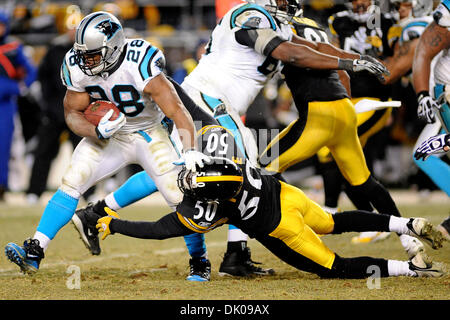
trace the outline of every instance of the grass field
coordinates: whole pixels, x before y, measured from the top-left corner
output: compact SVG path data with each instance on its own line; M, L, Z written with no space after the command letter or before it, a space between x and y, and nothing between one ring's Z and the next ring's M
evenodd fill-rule
M205 236L212 267L212 280L208 283L192 283L185 280L188 270L188 254L182 238L178 238L161 241L134 239L119 235L111 236L101 243L103 253L99 256L90 256L70 222L57 235L47 251L39 272L31 277L20 274L16 266L8 261L2 252L0 256L0 300L214 300L415 300L450 300L450 276L436 279L399 277L380 280L378 287L373 288L367 280L323 280L314 275L299 271L279 260L253 239L249 241L253 259L275 269L277 275L248 279L240 279L218 276L217 272L226 247L227 227L222 227ZM19 243L33 234L39 221L43 206L2 205L0 209L0 243L2 247L11 241ZM403 260L408 259L396 235L392 235L386 240L378 243L359 245L350 244L350 239L357 233L349 233L344 235L324 236L323 240L335 251L342 256L371 256ZM408 217L417 216L427 217L433 224L439 224L450 213L450 202L445 197L443 201L422 201L411 203L398 203L403 215ZM120 211L122 218L137 220L155 220L167 211L164 206L138 204ZM433 259L450 265L450 242L438 251L427 247L427 251Z

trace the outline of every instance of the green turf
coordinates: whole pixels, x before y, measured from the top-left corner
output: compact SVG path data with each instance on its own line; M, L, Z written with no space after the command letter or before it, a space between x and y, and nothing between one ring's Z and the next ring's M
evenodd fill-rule
M57 235L47 251L38 273L31 277L20 274L16 266L8 261L3 253L0 257L0 300L67 300L83 300L87 299L112 300L145 299L182 300L336 300L390 299L395 300L450 300L450 280L448 276L436 279L399 277L380 280L378 288L367 280L321 280L315 275L299 271L279 260L253 239L249 241L252 252L252 259L276 270L276 276L245 279L221 277L217 274L226 246L227 227L222 227L206 235L206 240L210 259L212 263L212 280L208 283L194 283L186 281L189 257L182 238L169 239L163 241L134 239L119 235L114 235L101 242L103 250L101 256L93 256L88 253L70 222ZM5 205L0 208L0 243L3 247L9 241L20 243L26 238L33 235L42 211L43 207L22 207ZM357 233L322 237L329 247L342 256L370 256L404 260L408 258L395 234L386 240L378 243L357 245L351 244L349 239ZM438 224L449 215L449 205L423 203L400 207L404 216L420 216L428 218L433 224ZM121 210L121 217L136 220L155 220L168 210L161 207L148 207L138 205ZM433 259L450 265L450 242L438 251L427 247L427 251ZM76 290L76 275L70 270L80 270L80 288Z

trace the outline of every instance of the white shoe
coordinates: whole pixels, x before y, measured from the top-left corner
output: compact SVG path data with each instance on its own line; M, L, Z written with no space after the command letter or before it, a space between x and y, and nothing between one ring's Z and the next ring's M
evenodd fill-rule
M413 258L409 262L409 269L414 272L417 277L441 277L447 273L443 264L441 263L432 262L431 258L426 255L426 254L422 252L418 254Z
M425 253L425 247L421 241L414 237L405 235L403 235L399 236L405 238L400 240L405 250L408 255L409 260L413 259L417 254L421 252Z
M351 242L355 244L376 242L387 239L390 235L392 233L388 232L361 232L360 235L356 236L351 239Z
M409 230L408 235L413 236L425 241L428 244L434 249L437 249L442 247L444 240L444 235L426 219L422 218L411 218L407 225Z

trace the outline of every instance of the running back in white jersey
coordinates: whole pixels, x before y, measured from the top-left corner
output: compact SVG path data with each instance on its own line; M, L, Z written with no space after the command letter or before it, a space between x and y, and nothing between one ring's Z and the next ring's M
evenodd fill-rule
M435 79L436 83L438 83L446 85L450 85L450 48L445 48L442 52L437 61L435 65L434 71ZM442 27L447 28L448 31L450 31L450 0L443 0L436 9L433 13L433 17L437 24Z
M152 100L150 96L143 94L143 90L149 81L160 74L163 70L165 65L165 59L163 53L159 49L142 39L128 39L116 67L109 71L96 76L89 76L83 73L76 63L73 49L68 51L62 64L61 71L61 77L64 85L70 90L81 92L86 92L94 99L108 100L116 104L120 111L124 113L127 118L127 122L117 133L128 133L155 128L160 125L164 115L156 103Z
M290 40L292 36L290 25L280 24L263 8L255 4L246 3L234 7L226 14L213 31L205 53L200 60L199 64L184 80L187 84L208 95L222 100L229 106L241 115L245 114L248 108L267 81L280 67L281 63L270 56L272 46L268 45L269 40L265 35L265 31L273 30L279 37L285 40ZM252 43L252 46L242 44L237 40L238 32L242 30L254 30L247 40Z

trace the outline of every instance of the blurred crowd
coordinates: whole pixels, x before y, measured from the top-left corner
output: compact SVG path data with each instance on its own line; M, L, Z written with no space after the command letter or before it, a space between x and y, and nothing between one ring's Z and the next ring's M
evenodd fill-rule
M121 20L128 37L142 37L162 49L166 57L167 73L179 82L196 66L211 32L222 13L221 1L189 0L144 1L132 0L115 0L110 2L90 1L8 1L0 5L1 12L0 23L4 25L5 38L0 30L0 58L5 43L18 43L30 66L24 61L25 75L16 75L17 90L12 91L15 106L10 108L12 122L7 125L1 124L0 140L6 143L1 144L0 156L7 160L8 166L0 166L0 202L4 197L5 190L26 192L29 203L36 203L44 192L50 188L49 174L62 145L69 141L73 148L81 139L70 132L64 122L62 100L65 90L59 78L60 64L66 51L72 46L74 29L84 15L100 10L111 12ZM385 185L392 188L414 188L420 190L436 190L434 183L415 166L412 160L412 148L425 123L417 118L417 104L414 91L408 80L403 78L390 87L392 100L402 100L402 107L394 109L386 127L370 139L365 147L366 155L372 159L372 172ZM246 126L256 129L282 129L297 117L290 93L280 78L274 77L254 102L245 116ZM328 18L334 13L349 9L350 2L334 0L310 0L305 2L304 16L314 19L329 31ZM305 179L315 175L317 159L311 158L291 168L287 173L291 183L302 185ZM115 188L138 168L128 168L128 172L113 178L109 190ZM378 4L385 12L390 10L388 0ZM267 141L271 137L258 134L257 139ZM0 80L0 100L5 87ZM85 197L89 197L96 190L91 190ZM0 110L4 106L0 101Z

